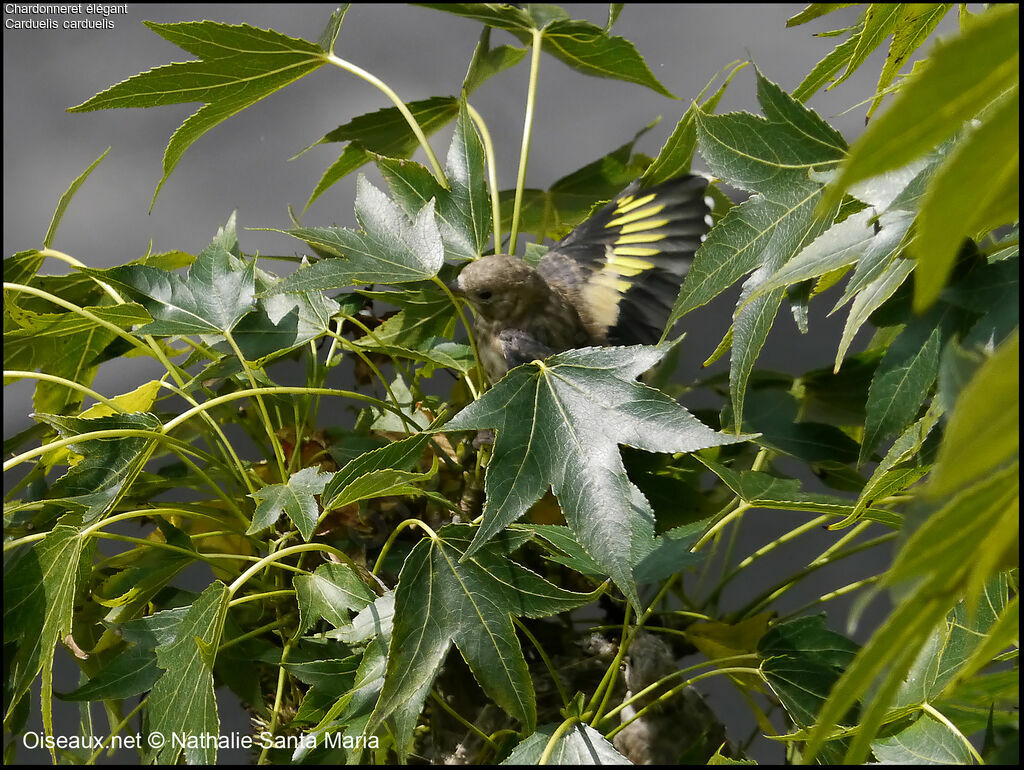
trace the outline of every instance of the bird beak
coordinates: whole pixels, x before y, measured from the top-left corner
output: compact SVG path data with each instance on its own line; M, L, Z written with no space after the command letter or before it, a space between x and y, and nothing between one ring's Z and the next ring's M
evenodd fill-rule
M447 288L455 295L460 297L464 297L465 295L460 285L458 275L456 278L446 283Z

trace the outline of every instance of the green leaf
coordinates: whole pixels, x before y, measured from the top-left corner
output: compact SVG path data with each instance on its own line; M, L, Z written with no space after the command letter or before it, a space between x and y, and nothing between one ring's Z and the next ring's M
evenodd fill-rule
M915 267L913 260L893 258L879 275L856 295L846 322L837 352L835 363L835 371L839 370L849 347L860 328L876 310L901 287Z
M67 208L74 196L94 170L110 151L109 147L79 175L62 195L59 200L47 231L43 239L43 248L50 248L56 236L57 231Z
M802 491L800 480L776 477L764 472L750 471L737 472L697 454L697 459L724 481L729 488L751 507L780 510L792 510L844 516L852 515L854 509L850 500L836 496ZM866 517L894 529L901 527L902 517L881 509L865 510Z
M314 71L327 62L325 50L313 43L245 25L230 25L207 20L196 22L169 23L143 22L150 29L201 60L165 65L134 76L103 91L67 111L76 112L127 107L138 108L200 101L205 105L188 118L173 134L164 154L162 176L154 193L151 209L160 190L189 146L214 126L298 79Z
M351 4L349 3L343 3L336 9L332 13L328 23L318 39L317 44L325 53L332 54L344 18Z
M491 233L491 213L484 168L484 149L467 111L461 108L446 163L446 171L450 189L443 187L424 166L414 162L381 157L377 159L377 164L389 186L392 196L411 220L430 200L434 198L437 218L447 257L456 260L477 259L482 255Z
M422 432L410 437L364 453L353 459L335 473L323 491L324 510L330 510L363 498L359 492L367 492L367 484L373 487L378 480L388 483L394 480L393 473L411 471L420 461L431 436L429 432ZM415 478L420 474L407 474ZM376 496L370 491L369 496Z
M662 358L667 349L638 346L618 348L587 348L566 352L513 370L479 400L467 407L445 426L445 431L497 428L494 450L485 478L486 500L482 523L471 552L519 518L551 487L577 540L630 599L636 600L632 569L634 556L623 545L653 539L653 512L637 488L627 479L618 448L619 443L654 452L686 452L743 441L748 437L720 434L706 427L665 394L632 381Z
M817 63L793 92L792 97L804 103L827 83L831 82L838 71L849 62L859 44L859 40L862 27L856 27L852 35L837 46Z
M618 752L601 734L586 724L577 723L560 736L547 758L547 764L554 765L586 766L591 765L628 765L632 763ZM520 743L501 764L506 765L537 765L559 725L550 724L537 727L536 731Z
M312 536L319 517L319 508L315 496L320 495L333 474L321 472L318 467L307 467L293 474L286 483L268 485L250 495L258 503L247 534L257 533L273 525L282 514L286 514L302 535L303 539L308 542Z
M792 620L773 626L758 644L758 653L762 660L760 668L766 681L782 702L786 710L795 723L804 727L812 725L831 688L856 655L859 647L855 642L826 628L824 614Z
M902 20L904 13L901 4L879 3L870 3L865 11L860 31L857 37L857 45L847 63L846 71L833 83L837 85L847 79L884 40L895 31Z
M942 316L933 312L923 319L915 319L889 346L872 379L867 401L865 426L858 464L865 462L882 439L902 432L916 417L938 375L940 350L943 344Z
M134 645L127 649L118 651L108 664L102 668L84 684L70 693L56 695L62 700L73 701L117 700L134 696L150 690L161 675L156 656L153 650Z
M811 3L801 11L787 20L786 24L786 28L800 25L842 8L854 5L856 3Z
M958 602L934 631L911 668L893 703L893 707L916 706L936 701L951 685L963 667L982 643L1008 603L1008 588L1006 575L997 574L988 581L977 611L969 613L965 601Z
M348 565L329 563L318 566L312 575L297 575L293 579L300 616L298 634L306 633L321 617L336 628L349 624L347 610L361 610L377 598Z
M633 44L624 38L608 34L608 29L599 27L587 21L569 19L564 10L555 6L534 5L521 9L507 4L485 3L421 3L421 5L479 21L489 26L505 30L513 34L524 43L531 42L534 29L542 31L542 49L583 74L641 84L671 98L675 98L651 72Z
M435 218L433 201L428 202L411 222L394 202L360 175L357 184L355 210L362 232L333 227L299 228L281 232L307 242L311 247L331 255L312 265L302 267L273 286L268 293L289 293L342 288L355 283L402 283L429 279L438 273L444 261L444 248Z
M525 55L528 49L505 45L491 49L490 44L490 26L484 26L481 35L462 86L463 93L468 97L488 79L504 70L515 66Z
M154 439L143 436L127 436L122 438L76 441L68 446L71 451L81 455L83 459L55 482L49 491L49 498L64 505L84 508L84 522L90 523L99 519L123 496L148 460L155 446ZM153 414L140 413L105 416L91 419L75 418L49 414L35 414L36 419L52 426L65 438L99 430L140 430L155 434L162 427L160 422Z
M5 563L4 595L4 640L16 643L6 681L9 688L5 721L9 719L17 704L25 695L37 675L41 673L41 704L43 724L47 735L53 735L52 712L52 676L54 651L58 643L71 633L75 595L88 579L92 566L95 541L84 541L75 527L59 524L12 565Z
M1019 88L1014 88L1011 94L986 116L982 123L957 144L928 186L918 219L918 235L912 251L917 260L914 306L919 313L932 303L945 284L964 238L986 233L999 225L1011 223L1019 218Z
M255 308L255 262L239 265L236 257L215 240L196 259L189 268L187 277L146 265L128 265L101 270L82 268L82 272L100 279L138 298L155 320L140 329L138 333L160 336L229 333L242 318Z
M705 96L718 74L707 84L683 115L659 152L642 176L643 186L653 186L690 172L691 163L697 142L695 115L698 103ZM712 113L716 108L732 78L749 63L745 61L731 63L721 70L719 74L729 70L721 86L700 105L705 113Z
M884 92L892 82L898 72L936 27L953 5L944 3L929 3L927 4L904 4L901 8L902 15L895 27L888 54L881 71L876 89L877 94L865 117L869 120L884 98Z
M965 745L963 736L953 731L946 725L933 719L924 713L913 725L889 737L875 739L870 745L877 761L883 764L903 765L907 764L968 765L973 764L972 756Z
M818 220L813 213L821 193L821 186L807 175L817 165L829 166L842 156L846 147L841 135L758 72L758 97L766 118L743 113L711 115L696 111L699 148L714 174L729 184L758 193L732 209L711 232L698 253L677 297L668 326L690 311L705 304L753 269L757 272L747 281L734 323L730 380L737 426L742 414L747 380L783 297L783 290L776 290L746 302L763 281L827 229L836 211Z
M933 405L925 415L907 428L895 441L861 491L853 514L854 518L858 517L871 502L905 488L922 476L930 468L921 466L900 467L918 454L926 439L937 422L942 410Z
M542 49L583 74L629 82L645 86L669 98L676 98L651 72L643 58L632 43L624 38L608 34L606 30L587 21L563 19L554 21L544 28Z
M330 132L309 148L325 143L345 141L349 143L335 162L325 171L306 204L305 210L324 192L340 179L373 159L373 154L394 158L409 158L419 146L419 142L405 118L395 106L360 116ZM459 103L455 97L446 96L411 102L406 105L427 138L453 120L458 113Z
M486 694L505 711L521 722L526 731L534 730L536 707L532 682L512 622L512 616L542 617L577 607L592 599L591 595L573 593L554 586L510 559L510 550L523 541L519 538L500 538L468 555L473 528L463 525L450 525L440 530L436 539L422 539L405 560L396 592L394 621L384 686L368 726L371 731L434 677L453 641Z
M212 666L221 639L230 597L227 586L215 579L193 603L177 627L174 641L156 647L158 665L165 670L150 692L148 705L151 732L158 732L165 736L176 734L189 736L218 735L220 726L214 690ZM160 764L174 764L183 750L187 764L212 764L216 762L217 742L198 742L184 747L169 740L161 747L154 747L151 756Z
M333 316L341 309L339 303L315 291L301 293L277 294L262 297L257 301L255 311L244 317L234 328L232 336L247 360L262 365L314 340L326 333L330 328ZM256 270L256 291L261 294L269 290L275 279L262 271ZM228 354L233 352L225 340L214 347Z
M932 498L950 494L969 485L989 474L1019 452L1019 331L1015 333L997 348L961 392L949 421L926 492Z
M837 201L843 192L856 182L900 166L929 151L959 130L963 123L1019 80L1019 9L1015 4L993 8L977 16L961 35L938 44L922 70L904 85L898 97L884 114L872 121L865 132L854 145L837 181L831 186L823 205Z

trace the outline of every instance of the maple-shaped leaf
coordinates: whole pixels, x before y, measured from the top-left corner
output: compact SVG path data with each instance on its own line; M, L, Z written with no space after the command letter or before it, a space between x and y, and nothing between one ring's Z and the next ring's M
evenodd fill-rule
M527 532L508 533L468 555L474 528L467 525L450 525L440 529L435 538L422 539L405 560L396 589L394 619L383 689L366 729L367 735L434 678L452 643L456 645L486 695L532 732L536 721L536 704L533 686L512 620L512 616L538 618L573 609L591 600L594 596L567 591L554 585L512 560L509 555L531 536Z
M162 176L154 193L153 201L189 146L214 126L328 62L328 52L317 44L244 24L232 25L205 20L196 22L169 23L143 22L149 29L193 55L200 57L200 61L178 62L158 67L131 77L97 94L83 103L67 109L71 112L130 107L139 108L200 101L205 105L187 119L173 134L164 154Z
M312 535L319 516L319 507L314 495L320 495L333 474L321 472L317 467L309 467L301 470L291 476L287 483L268 485L250 495L258 504L250 527L246 534L258 532L272 526L282 513L286 514L302 535L304 540L308 542Z
M242 261L227 248L228 240L234 229L234 215L208 247L193 262L185 276L147 265L127 265L101 270L81 267L82 272L106 282L138 299L155 320L138 330L138 334L173 335L223 334L230 332L240 320L255 308L255 263Z
M361 610L375 600L375 596L351 567L341 564L329 563L320 565L311 575L297 575L293 580L300 616L299 633L303 633L322 617L337 628L349 622L347 610Z
M431 172L421 164L402 159L377 157L377 165L389 186L392 196L411 219L433 198L436 202L436 215L447 257L458 260L477 259L482 255L491 234L491 212L486 183L484 149L464 104L460 102L460 108L455 130L446 160L447 188L437 181Z
M731 185L754 193L746 202L736 206L714 227L697 253L670 316L669 325L715 297L747 273L754 271L745 283L733 322L730 387L737 430L741 422L746 387L755 361L767 337L785 292L781 287L748 301L751 295L763 282L828 229L838 209L838 203L819 217L815 212L823 193L823 184L813 180L811 172L831 169L845 156L846 144L841 134L757 71L757 95L765 117L742 112L714 115L695 110L699 150L716 177Z
M667 395L633 380L664 357L667 347L632 346L572 350L513 370L479 400L467 407L445 426L445 430L497 429L494 450L486 475L484 519L470 550L471 554L501 530L513 523L551 487L577 540L635 604L637 596L632 566L649 551L643 546L654 537L654 514L642 493L628 479L617 445L622 444L653 452L688 452L747 440L747 436L721 434L707 427Z
M444 262L444 247L435 217L433 198L421 208L411 222L395 202L360 175L357 180L355 213L362 232L336 227L302 227L282 232L304 241L325 258L312 265L302 267L273 286L265 294L335 289L358 283L386 283L393 284L425 280L437 274Z

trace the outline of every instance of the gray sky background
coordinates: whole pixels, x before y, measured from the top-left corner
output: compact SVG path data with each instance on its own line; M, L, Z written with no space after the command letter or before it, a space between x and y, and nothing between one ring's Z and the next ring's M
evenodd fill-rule
M316 41L334 5L128 4L128 14L113 16L114 30L4 30L4 254L40 246L59 196L76 176L110 145L113 150L75 197L53 246L92 266L105 267L140 257L148 248L199 253L235 209L240 227L288 227L288 204L300 211L324 169L337 157L342 145L325 145L289 161L300 150L353 117L391 105L381 92L346 72L327 66L217 126L189 148L163 189L151 215L148 211L168 137L199 105L68 114L65 109L140 71L193 57L141 26L144 19L164 22L208 19L274 29L288 35ZM660 114L663 121L639 141L636 149L654 156L691 100L728 62L751 57L765 75L790 92L836 42L836 38L814 38L813 33L849 26L861 11L852 7L788 30L784 22L804 5L788 4L627 4L612 32L633 41L655 75L680 99L676 102L638 85L583 76L549 56L543 57L527 185L542 188L620 145ZM347 14L335 51L384 80L406 101L457 93L480 33L480 24L433 10L389 4L354 4ZM526 61L488 81L471 99L491 129L498 155L500 187L514 187L529 65ZM831 364L845 315L824 319L825 307L811 305L811 334L795 335L787 311L782 312L757 366L795 372ZM808 102L851 141L863 131L866 105L841 113L871 96L886 53L883 45L847 83ZM692 378L730 325L731 306L724 302L683 319L688 333L683 365ZM322 195L304 217L305 224L353 226L354 174ZM135 358L123 368L104 366L92 387L109 394L123 393L161 371L155 362ZM27 426L32 384L23 382L5 388L5 436ZM736 76L718 111L757 111L752 67ZM298 242L277 233L239 231L245 252L298 253ZM568 5L571 15L604 25L608 12L605 4ZM443 161L451 133L450 126L430 139L435 152ZM955 13L939 26L940 35L956 30ZM517 42L495 29L491 45ZM368 165L361 170L380 187L380 175ZM778 759L778 750L768 748L759 760ZM63 264L46 264L47 272L63 272ZM737 553L753 550L740 541Z

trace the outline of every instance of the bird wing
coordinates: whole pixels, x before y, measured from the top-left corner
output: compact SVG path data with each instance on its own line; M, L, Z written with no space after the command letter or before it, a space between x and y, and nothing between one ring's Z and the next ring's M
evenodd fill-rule
M689 266L711 224L709 200L705 198L707 179L688 174L641 191L638 180L562 239L540 261L537 268L544 279L573 302L595 343L628 344L650 344L657 343Z

